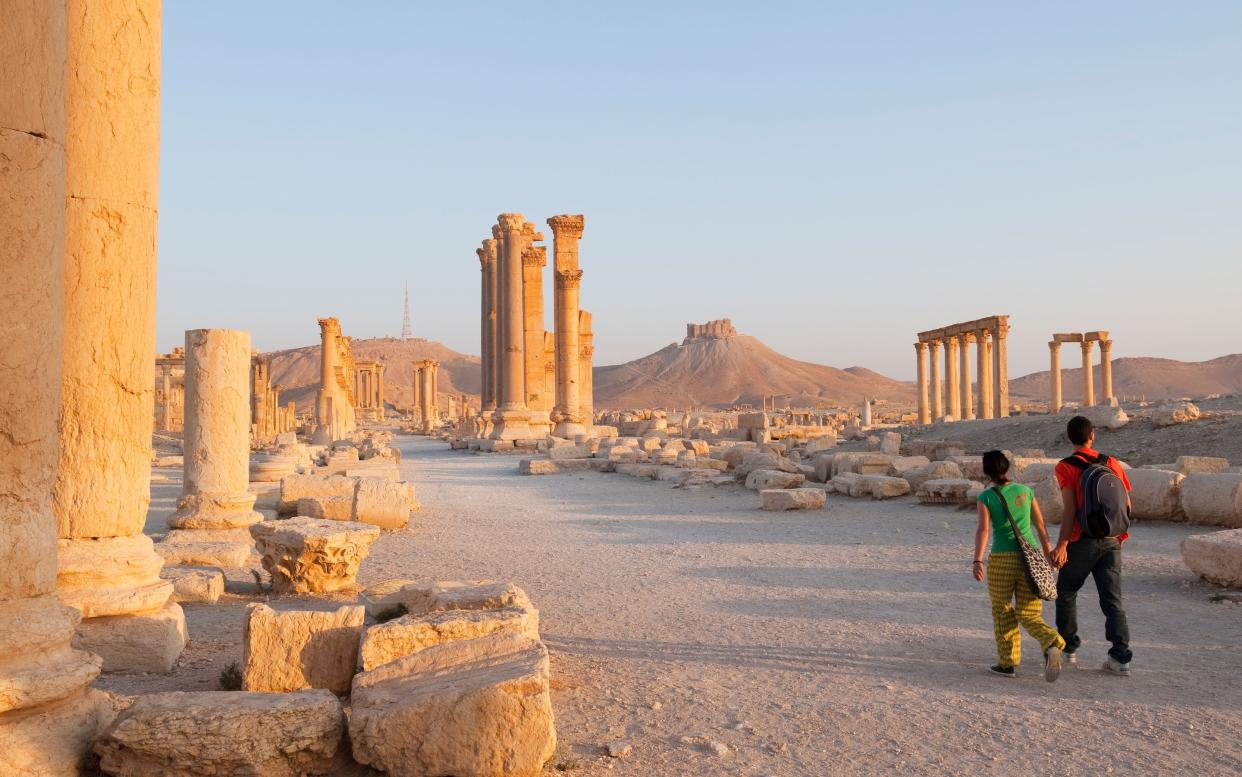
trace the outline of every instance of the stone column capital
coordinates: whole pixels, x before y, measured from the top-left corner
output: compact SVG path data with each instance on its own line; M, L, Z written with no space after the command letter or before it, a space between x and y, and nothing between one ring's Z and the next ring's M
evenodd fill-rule
M1089 355L1095 342L1095 341L1085 340L1080 343L1081 350L1084 355Z
M574 215L564 214L551 217L545 221L553 232L556 239L580 239L584 230L584 216L580 214Z
M945 336L945 343L947 347L957 347L959 343L959 339L958 335L953 334Z
M932 352L936 352L941 348L942 344L942 340L938 338L933 338L927 343L930 348Z
M525 224L527 223L523 215L519 213L503 213L498 216L498 226L493 228L493 234L498 240L504 234L522 233ZM497 235L497 229L501 234Z
M537 267L541 268L546 266L546 247L542 246L527 246L523 249L522 258L523 267Z
M1048 342L1048 345L1051 352L1059 353L1061 347L1061 343L1059 341L1053 340Z
M559 288L568 290L578 288L583 275L583 271L579 270L574 271L566 270L556 272L556 283Z
M320 318L317 322L321 329L321 334L334 333L339 334L340 330L339 320L336 317Z
M992 332L994 339L1006 339L1010 331L1010 326L1007 320L1000 321Z
M990 329L979 329L974 333L974 337L979 344L985 344L989 342L992 334Z
M913 344L916 351L920 355L926 352L928 348L928 342L919 341Z
M1113 345L1113 340L1100 340L1099 344L1102 354L1107 354L1110 352Z

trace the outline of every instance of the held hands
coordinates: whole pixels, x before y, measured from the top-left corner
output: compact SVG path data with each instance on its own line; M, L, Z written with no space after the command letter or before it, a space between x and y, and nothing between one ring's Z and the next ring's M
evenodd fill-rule
M1045 554L1050 565L1055 569L1061 569L1067 562L1067 548L1064 544L1059 544L1053 549L1046 549Z

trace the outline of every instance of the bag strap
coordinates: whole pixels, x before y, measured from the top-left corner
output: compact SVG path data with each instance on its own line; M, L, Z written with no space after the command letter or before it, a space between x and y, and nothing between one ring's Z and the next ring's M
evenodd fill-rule
M991 489L999 499L1003 511L1011 526L1016 541L1024 540L1025 536L1020 534L1010 510L1005 497L999 486L993 486Z
M1093 458L1088 457L1080 452L1075 452L1061 461L1083 471L1085 471L1089 466L1096 465L1107 466L1110 458L1107 454L1099 453Z

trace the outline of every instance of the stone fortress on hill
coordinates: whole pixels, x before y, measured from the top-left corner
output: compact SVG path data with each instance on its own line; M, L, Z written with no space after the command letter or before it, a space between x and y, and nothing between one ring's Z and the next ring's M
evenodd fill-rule
M688 323L686 336L683 345L698 341L713 339L724 339L737 336L738 332L730 319L726 318L707 322L703 324Z

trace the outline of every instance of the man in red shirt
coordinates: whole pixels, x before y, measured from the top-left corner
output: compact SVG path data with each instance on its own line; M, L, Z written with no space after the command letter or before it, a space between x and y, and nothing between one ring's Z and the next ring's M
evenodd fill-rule
M1105 635L1112 645L1103 670L1121 676L1129 676L1132 654L1129 645L1129 629L1122 603L1121 580L1122 559L1121 548L1129 534L1097 539L1084 536L1077 517L1083 503L1081 480L1082 469L1073 463L1073 458L1084 464L1103 463L1114 472L1129 492L1131 488L1125 471L1113 456L1099 462L1100 455L1093 449L1094 429L1090 420L1082 416L1076 416L1068 422L1067 435L1076 448L1075 452L1057 465L1055 475L1062 494L1062 517L1057 545L1051 554L1050 562L1059 569L1056 605L1056 626L1067 645L1063 652L1069 664L1077 665L1075 652L1081 643L1077 625L1076 596L1089 575L1094 578L1105 619Z

